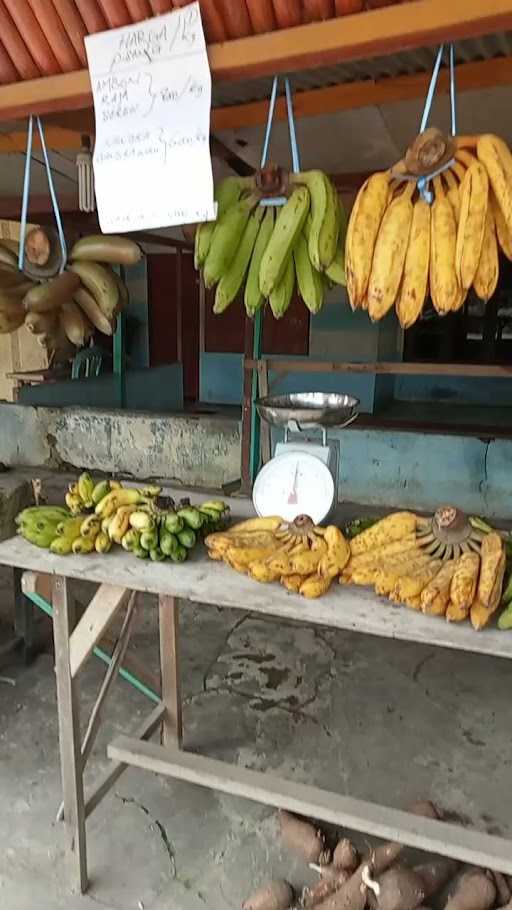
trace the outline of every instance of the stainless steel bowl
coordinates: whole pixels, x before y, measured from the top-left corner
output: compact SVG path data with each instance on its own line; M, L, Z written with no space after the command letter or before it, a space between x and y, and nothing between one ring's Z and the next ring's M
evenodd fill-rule
M256 405L260 417L267 422L276 426L297 426L300 430L313 428L318 426L327 427L343 426L354 420L358 415L359 399L346 394L311 392L303 392L277 396L270 396L257 400Z

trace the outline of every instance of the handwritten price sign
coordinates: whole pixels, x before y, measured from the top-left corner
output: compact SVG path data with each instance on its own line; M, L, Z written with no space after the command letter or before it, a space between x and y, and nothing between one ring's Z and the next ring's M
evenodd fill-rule
M215 219L209 138L211 95L211 79L199 6L197 2L179 10L137 24L86 37L86 47L92 85L96 120L96 139L94 155L95 188L101 230L106 233L155 228Z

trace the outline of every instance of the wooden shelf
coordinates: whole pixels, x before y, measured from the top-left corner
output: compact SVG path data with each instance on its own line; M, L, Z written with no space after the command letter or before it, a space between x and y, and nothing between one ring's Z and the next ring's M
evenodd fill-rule
M40 550L21 538L15 537L0 543L0 564L102 584L116 585L139 591L170 596L197 603L244 610L289 620L379 636L512 659L512 634L491 627L476 633L468 623L454 624L400 607L391 606L388 601L377 597L371 589L334 584L328 594L319 600L309 600L289 593L279 585L263 585L235 572L222 563L210 561L204 551L179 566L163 563L143 562L120 550L106 555L62 557Z
M431 363L415 362L411 363L379 361L373 362L341 362L263 358L261 362L247 357L244 361L244 370L258 369L258 363L264 363L269 371L281 373L335 373L385 375L428 375L481 378L512 378L512 365L461 364L455 363Z

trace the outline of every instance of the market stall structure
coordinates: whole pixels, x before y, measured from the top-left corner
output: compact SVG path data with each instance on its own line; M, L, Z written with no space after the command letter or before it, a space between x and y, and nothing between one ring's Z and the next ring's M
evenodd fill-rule
M85 831L86 804L83 799L76 712L76 672L131 590L150 590L160 594L163 700L140 734L148 737L163 716L167 742L161 747L123 741L111 745L110 753L121 765L134 764L308 814L511 873L508 844L500 840L429 821L412 820L401 813L314 791L303 793L297 801L296 788L242 771L225 770L179 750L180 724L176 597L235 608L241 604L290 618L508 657L505 638L493 629L474 637L469 629L442 625L423 617L392 611L388 626L375 621L370 605L374 598L354 592L339 611L334 606L341 594L331 595L321 608L295 607L286 592L260 592L244 579L224 576L224 567L196 563L172 572L131 565L117 556L108 563L95 556L82 566L79 560L68 563L54 556L42 558L19 542L1 544L0 560L19 569L55 574L54 607L65 812L75 884L84 889L87 883ZM247 4L248 18L231 27L241 29L240 34L210 34L231 41L209 46L209 57L217 94L211 127L217 131L262 125L266 117L268 78L278 72L293 72L296 117L333 113L354 107L423 97L434 55L424 49L443 41L456 41L461 59L471 58L458 67L458 91L511 83L512 71L508 57L496 55L496 45L512 18L512 8L505 2L443 4L435 0L420 0L309 24L275 19L285 29L255 37L249 35L255 4ZM245 321L241 482L248 491L259 463L258 427L253 415L257 374L262 395L277 372L301 374L301 381L319 372L318 384L338 384L358 374L372 377L371 397L385 399L389 392L387 377L393 375L469 377L503 382L511 370L501 363L396 362L393 330L379 332L373 347L376 359L363 363L333 359L263 359L251 322ZM0 111L4 120L35 114L48 114L47 139L52 147L73 145L73 121L76 134L92 131L90 114L81 112L91 101L88 73L78 68L69 47L83 64L79 52L85 27L71 32L45 61L41 55L41 29L31 20L27 35L28 55L37 61L44 79L32 70L17 71L26 81L16 82L5 58L5 85L0 91ZM66 579L78 573L103 585L74 633ZM109 13L105 24L115 28L129 22L129 4L102 4L96 8ZM386 70L394 74L384 79L354 81L357 65L380 76ZM225 161L240 168L239 155L221 145ZM72 643L81 640L79 661L71 662ZM466 428L469 437L482 435L482 425ZM101 617L91 634L84 631L97 613ZM264 460L270 452L270 438L263 436ZM499 481L491 507L498 514ZM215 595L215 575L222 579L221 594ZM352 181L343 176L336 181L342 190ZM207 32L218 21L209 19L204 7ZM466 491L471 508L479 495ZM17 6L8 4L14 24ZM126 382L120 365L119 388ZM482 49L485 60L471 60ZM473 441L458 443L472 451ZM283 106L277 106L277 118L284 116ZM203 296L203 339L206 319ZM181 248L181 241L172 240L174 249ZM143 3L140 16L150 12ZM500 427L505 441L509 430ZM494 437L494 426L484 430ZM401 491L393 492L397 505ZM71 71L57 76L59 68ZM175 274L180 287L180 267ZM344 68L352 66L348 79ZM116 582L118 588L102 587ZM62 13L54 3L56 17Z

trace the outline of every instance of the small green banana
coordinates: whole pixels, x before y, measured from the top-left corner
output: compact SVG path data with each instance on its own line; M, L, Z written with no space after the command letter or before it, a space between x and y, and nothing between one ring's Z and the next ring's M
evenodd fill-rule
M250 215L258 200L252 195L243 198L232 206L217 220L203 271L203 277L206 288L213 288L227 271L236 253L240 239Z
M50 552L51 552L57 555L69 555L72 551L72 542L69 538L60 536L53 539L50 544Z
M325 215L320 230L318 238L318 252L320 263L322 270L327 269L333 261L336 254L340 224L339 221L338 198L336 189L330 179L324 175L327 186L327 205Z
M86 506L89 507L93 504L92 496L95 486L91 476L88 472L83 472L78 479L78 494Z
M283 317L291 302L295 286L295 271L292 253L290 253L287 260L284 273L282 278L270 295L269 302L273 315L277 320Z
M185 523L188 527L194 530L198 530L203 523L203 517L197 508L190 505L179 510L177 514Z
M203 268L208 254L216 223L226 210L237 202L244 190L253 184L252 178L228 177L222 180L215 186L214 197L217 204L217 221L205 222L199 225L196 231L194 246L194 266L198 270Z
M150 559L155 562L159 562L164 561L167 557L158 546L153 548L149 551Z
M204 502L200 504L200 509L213 510L218 513L222 514L229 510L229 506L223 501L219 500L210 500Z
M291 196L279 212L271 237L262 257L259 277L260 291L264 297L269 297L279 284L285 272L288 268L297 237L302 228L308 213L310 204L310 194L307 186L300 186L294 189Z
M339 285L346 286L345 259L346 230L347 224L346 214L341 200L337 196L339 229L338 236L338 242L334 259L328 268L324 272L331 283Z
M170 557L179 545L177 538L172 534L168 532L164 531L160 536L160 548L164 555Z
M236 297L241 287L250 263L264 211L261 207L257 207L251 214L247 223L233 259L227 271L220 280L217 286L213 311L216 315L224 312Z
M168 533L173 534L177 533L183 529L184 525L184 521L182 517L181 517L173 511L170 511L165 514L164 519L164 525L165 529Z
M244 297L244 301L246 312L249 317L253 317L263 304L265 299L260 290L259 279L261 263L262 258L273 232L275 221L275 214L273 206L269 206L266 210L261 223L255 243L245 286Z
M92 493L92 504L97 505L110 491L110 484L108 480L104 480L97 483L94 487Z
M323 304L324 300L325 285L323 275L315 269L310 259L307 242L304 234L302 231L297 239L293 254L298 288L300 295L310 312L314 314L319 312Z
M311 222L308 233L308 245L310 258L312 263L318 271L322 271L322 263L319 246L320 236L328 208L331 203L329 199L330 191L326 176L321 170L311 170L306 172L302 172L291 176L293 182L304 184L308 187L311 200Z

